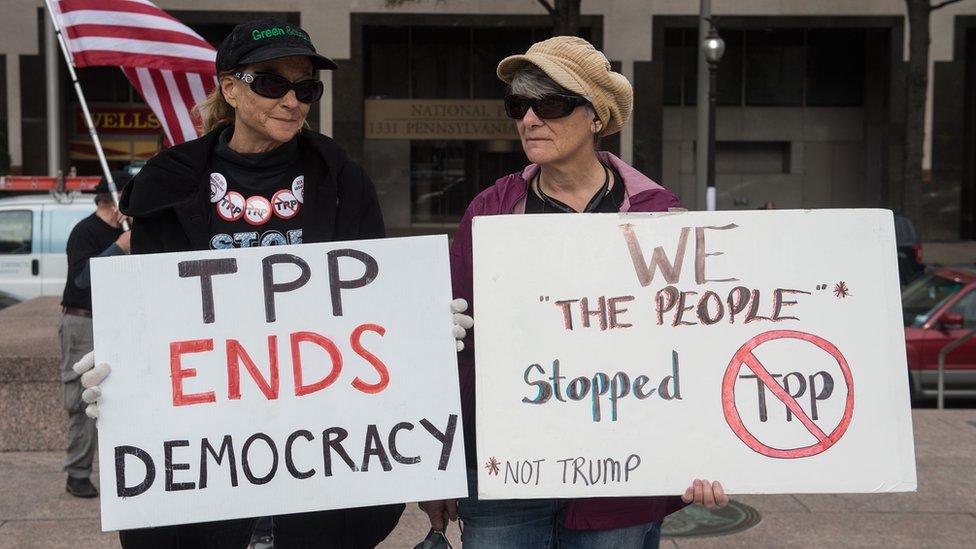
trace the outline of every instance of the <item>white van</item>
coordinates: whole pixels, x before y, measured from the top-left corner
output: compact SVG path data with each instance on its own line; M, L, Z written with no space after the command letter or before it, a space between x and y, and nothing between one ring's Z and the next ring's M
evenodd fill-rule
M0 293L21 301L40 296L61 296L67 275L66 243L71 231L77 222L95 211L94 194L71 193L58 195L34 195L0 198Z

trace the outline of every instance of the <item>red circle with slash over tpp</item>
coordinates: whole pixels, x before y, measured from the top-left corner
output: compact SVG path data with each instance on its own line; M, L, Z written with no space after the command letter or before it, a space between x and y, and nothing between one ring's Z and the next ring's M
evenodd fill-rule
M270 201L266 198L260 195L256 195L248 198L246 202L244 218L247 223L257 226L265 224L272 216L272 206Z
M236 221L240 219L244 216L244 212L246 201L244 197L240 193L233 191L229 191L217 204L217 211L219 216L224 220L230 222Z
M820 337L804 332L789 330L775 330L758 335L739 348L728 365L722 384L722 401L725 418L730 427L740 440L756 452L769 457L787 459L808 457L822 453L831 447L844 435L852 420L854 403L854 390L853 377L847 361L837 348L830 342ZM807 342L826 352L836 360L842 372L848 390L844 413L837 427L829 434L824 433L809 417L796 401L774 380L764 366L752 352L763 343L778 339L793 339ZM815 444L797 448L775 448L761 442L747 429L742 421L735 404L735 384L743 364L750 368L773 394L786 405L801 422L819 441Z
M273 207L274 214L282 219L291 219L297 215L301 204L291 190L283 189L276 192L273 197L271 202Z

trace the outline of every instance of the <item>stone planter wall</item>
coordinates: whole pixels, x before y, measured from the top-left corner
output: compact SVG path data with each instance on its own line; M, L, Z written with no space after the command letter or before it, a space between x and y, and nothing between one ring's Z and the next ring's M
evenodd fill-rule
M28 301L0 311L0 452L17 451L50 451L63 450L66 445L66 425L67 415L63 405L63 394L59 370L60 350L58 340L58 328L60 309L58 297L45 297Z

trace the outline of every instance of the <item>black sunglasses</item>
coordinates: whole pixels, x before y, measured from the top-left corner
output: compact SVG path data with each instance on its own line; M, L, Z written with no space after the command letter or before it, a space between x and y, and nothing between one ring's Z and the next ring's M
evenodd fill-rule
M572 113L575 108L589 103L584 97L561 94L548 94L538 98L533 98L516 95L509 95L505 97L504 102L506 112L509 117L518 120L523 119L530 107L538 117L544 119L552 119L564 117Z
M290 90L294 90L298 101L309 104L318 101L323 94L324 88L322 81L317 79L310 79L293 82L277 74L264 72L247 73L243 72L235 72L233 76L250 85L251 90L255 93L266 98L277 99L284 97Z

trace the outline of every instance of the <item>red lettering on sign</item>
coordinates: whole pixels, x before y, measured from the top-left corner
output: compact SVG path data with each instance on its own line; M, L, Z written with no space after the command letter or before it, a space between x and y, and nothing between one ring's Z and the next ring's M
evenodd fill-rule
M342 359L341 352L331 340L313 332L297 332L290 335L295 389L295 396L301 396L313 393L326 388L336 381L342 369ZM332 364L332 368L329 374L321 380L311 384L305 385L303 381L303 370L300 347L300 342L309 342L318 345L329 353Z
M196 368L182 368L181 359L183 354L206 352L214 350L213 339L203 339L201 340L178 341L170 343L170 358L172 393L173 405L178 406L215 402L216 398L213 391L203 393L183 394L183 378L196 377Z
M373 324L364 324L357 327L350 336L350 342L354 352L372 365L380 376L380 381L375 384L369 384L364 382L358 375L352 383L353 387L367 394L375 394L383 390L388 386L390 379L388 370L385 364L377 357L363 347L360 341L363 332L368 331L376 332L381 336L385 335L385 328L379 325Z
M267 399L274 400L278 398L280 384L277 345L277 336L269 335L268 341L270 368L270 380L266 380L244 348L237 340L232 339L226 340L226 345L228 380L228 398L234 400L241 398L240 385L240 362L243 361L246 369Z

